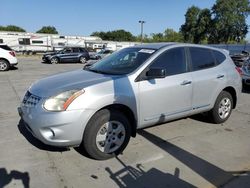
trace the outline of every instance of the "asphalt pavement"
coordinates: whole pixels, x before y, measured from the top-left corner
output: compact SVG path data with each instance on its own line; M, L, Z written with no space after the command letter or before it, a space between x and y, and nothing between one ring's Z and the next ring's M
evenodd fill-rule
M122 154L115 158L105 161L98 161L88 158L85 153L74 148L57 148L44 145L30 135L21 122L16 109L20 103L25 92L34 81L52 74L82 68L83 64L45 64L37 57L19 57L18 68L5 72L0 72L0 187L34 187L38 188L51 187L55 188L60 187L68 188L75 187L98 188L127 187L146 188L171 187L175 188L190 187L211 187L240 188L249 187L250 181L250 88L242 92L236 108L226 123L217 125L209 123L204 116L194 116L138 131L136 138L131 138L129 145Z

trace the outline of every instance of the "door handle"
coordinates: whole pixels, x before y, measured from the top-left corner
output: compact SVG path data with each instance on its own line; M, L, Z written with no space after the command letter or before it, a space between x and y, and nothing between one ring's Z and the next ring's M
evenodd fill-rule
M224 77L224 75L219 75L218 74L217 79L220 79Z
M192 81L190 81L186 80L182 82L181 85L188 85L192 83Z

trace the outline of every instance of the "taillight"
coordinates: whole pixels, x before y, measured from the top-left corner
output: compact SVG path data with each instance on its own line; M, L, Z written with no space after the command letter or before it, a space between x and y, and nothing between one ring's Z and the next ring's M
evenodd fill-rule
M8 53L14 57L16 56L15 52L13 51L11 51Z
M235 67L237 71L240 75L241 77L243 74L242 69L239 67Z

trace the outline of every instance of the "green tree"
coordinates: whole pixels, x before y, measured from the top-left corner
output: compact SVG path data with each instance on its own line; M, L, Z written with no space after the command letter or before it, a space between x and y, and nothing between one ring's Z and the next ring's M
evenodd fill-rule
M151 34L152 40L152 42L164 42L164 37L163 33L153 33Z
M98 32L94 32L90 35L92 36L96 36L102 38L103 40L120 41L135 41L136 39L130 32L123 30L113 30L115 31L102 32L104 31Z
M195 6L189 7L185 15L185 23L182 25L180 30L184 38L184 42L200 43L208 37L210 29L211 23L212 23L211 18L211 13L209 9L201 9Z
M184 38L184 41L187 42L193 42L196 30L197 23L197 19L200 12L200 9L198 7L194 6L193 6L189 8L188 9L185 15L185 23L181 26L180 30Z
M227 43L230 41L235 41L239 42L244 39L248 31L248 27L246 23L246 19L248 16L250 12L250 2L247 0L217 0L213 7L212 8L212 13L213 17L212 28L213 28L210 35L209 40L210 43Z
M54 34L58 34L58 32L55 27L51 26L43 26L41 29L36 32L37 33Z
M5 31L20 32L26 32L24 29L18 26L13 25L9 25L5 27L4 26L0 26L0 31Z
M200 10L196 24L195 28L194 41L192 42L196 43L200 43L208 38L210 32L210 28L212 21L211 17L211 13L209 9L203 9L201 10Z
M179 32L174 31L173 29L167 28L164 32L164 41L167 42L183 42L183 37L181 33Z

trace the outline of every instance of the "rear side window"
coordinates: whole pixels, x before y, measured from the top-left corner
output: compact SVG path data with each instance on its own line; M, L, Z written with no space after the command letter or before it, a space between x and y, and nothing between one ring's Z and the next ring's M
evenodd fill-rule
M78 53L79 52L79 48L73 48L73 52Z
M201 70L204 69L213 67L217 64L215 64L215 60L210 49L200 48L192 47L194 48L189 48L190 52L190 54L192 62L192 67L193 71Z
M86 49L82 48L79 48L80 52L85 52L86 53L87 52Z
M0 45L0 49L1 48L5 50L12 51L12 50L9 46L5 45Z
M226 58L226 56L222 53L218 51L214 50L213 49L213 53L216 60L217 64L221 64Z
M159 56L150 66L150 68L161 68L166 69L166 72L168 76L172 75L179 74L186 72L187 70L186 62L185 57L185 52L184 48L176 48L168 50Z

